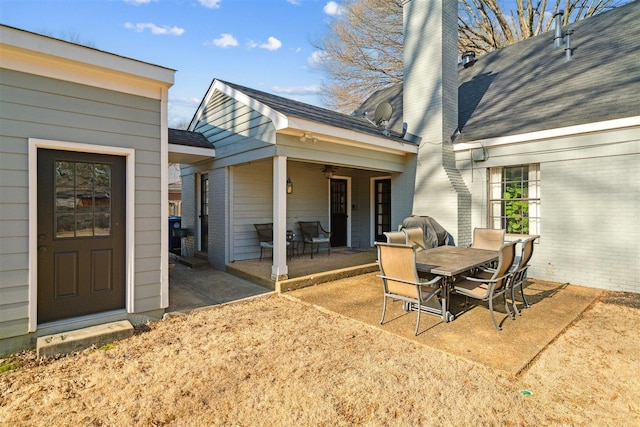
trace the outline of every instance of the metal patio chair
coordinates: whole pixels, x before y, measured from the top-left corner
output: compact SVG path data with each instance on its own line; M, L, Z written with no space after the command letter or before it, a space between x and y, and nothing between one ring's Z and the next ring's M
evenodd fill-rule
M527 271L529 266L529 262L532 256L534 248L534 241L540 236L534 235L536 236L528 237L521 242L522 246L521 254L515 266L511 280L511 298L514 310L517 315L521 315L521 314L517 307L515 297L515 289L519 286L523 302L523 307L528 308L531 306L526 299L523 288L524 282L527 276Z
M263 254L263 249L269 249L273 251L274 246L273 243L273 223L264 223L262 224L253 224L257 232L260 248L260 260L262 260ZM287 240L286 245L289 246L291 241Z
M474 228L472 248L492 250L496 251L500 249L503 244L505 239L506 231L502 229Z
M416 249L410 245L376 242L381 273L378 277L382 279L384 291L382 316L379 324L384 324L387 302L387 298L403 301L405 309L417 311L417 318L414 334L418 335L421 313L433 314L438 316L442 316L442 306L439 299L440 291L439 283L443 277L437 276L428 281L421 280L416 269Z
M314 247L318 253L319 251L319 246L325 244L327 245L328 255L330 255L331 245L331 232L324 229L321 225L320 221L301 221L299 224L303 239L303 255L307 245L311 245L311 259L313 259Z
M422 228L418 227L412 228L403 228L402 231L405 235L406 240L406 244L412 246L416 246L416 251L421 251L426 249L426 243L424 237L424 232Z
M387 240L387 243L404 244L406 243L406 238L405 234L401 231L389 231L387 232L383 232Z
M463 295L468 299L471 298L483 301L488 301L490 314L491 318L496 329L501 330L503 329L496 321L493 309L493 300L501 295L504 299L505 310L511 319L515 319L514 315L510 311L507 303L506 292L510 290L510 280L513 274L510 270L513 264L515 257L515 246L518 241L504 243L501 247L499 258L496 269L481 269L473 276L460 276L454 283L454 292Z

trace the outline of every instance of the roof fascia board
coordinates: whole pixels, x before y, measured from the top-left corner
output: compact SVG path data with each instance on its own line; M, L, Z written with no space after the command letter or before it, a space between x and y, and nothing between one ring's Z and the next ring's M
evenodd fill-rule
M637 126L640 126L640 116L624 118L591 123L528 133L508 136L484 139L465 143L454 144L454 152L458 152L480 148L489 148L502 146L524 142L531 142L540 140L551 139L570 136L589 133L607 131L620 129Z
M0 25L0 48L10 48L14 51L21 51L25 54L48 56L50 61L66 62L87 67L125 74L155 82L160 85L168 87L173 85L175 70L102 51L92 48L13 28ZM2 57L3 63L5 59L3 53Z
M406 143L381 136L377 136L337 127L295 117L289 117L289 127L285 129L280 129L280 133L297 136L301 136L305 133L311 133L318 136L319 139L334 143L392 153L409 153L414 154L418 152L418 146L411 143Z
M275 126L276 130L288 127L288 117L274 110L262 103L248 96L242 92L216 79L212 84L200 105L189 126L189 130L193 130L197 122L201 118L204 111L214 93L218 91L247 106L252 109L269 118Z
M195 147L176 144L168 144L168 151L170 154L174 153L179 154L184 154L202 156L211 157L215 157L215 149L211 148Z
M163 100L163 91L169 88L173 83L160 82L142 77L116 71L103 69L92 65L71 61L53 56L0 45L0 68L36 75L48 78L76 83L145 97L158 100Z

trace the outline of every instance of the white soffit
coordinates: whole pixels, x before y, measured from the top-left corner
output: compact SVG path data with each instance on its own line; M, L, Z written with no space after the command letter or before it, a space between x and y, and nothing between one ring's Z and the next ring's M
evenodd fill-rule
M306 133L311 133L317 138L324 141L389 153L416 154L419 148L416 144L403 142L395 139L364 133L298 118L289 118L289 127L287 128L278 130L278 133L299 137Z

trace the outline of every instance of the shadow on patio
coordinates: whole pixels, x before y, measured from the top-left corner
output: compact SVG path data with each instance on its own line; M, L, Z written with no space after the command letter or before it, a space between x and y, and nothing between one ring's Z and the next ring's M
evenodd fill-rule
M404 312L401 302L388 303L384 326L379 324L383 296L381 281L374 272L289 292L283 295L323 310L357 320L369 326L381 329L402 337L481 364L516 375L526 368L539 354L565 330L602 294L601 290L579 286L534 280L528 280L525 286L525 294L532 307L523 309L520 303L522 315L513 320L508 317L500 298L494 306L496 317L503 327L502 331L496 330L491 321L486 303L464 307L464 297L453 295L449 310L457 317L452 322L443 323L440 317L422 314L419 335L414 337L416 312Z
M457 317L453 322L443 323L440 317L423 314L418 337L413 335L416 313L403 311L401 303L389 303L384 326L379 323L382 305L382 285L378 275L375 250L356 250L344 248L333 250L330 256L322 252L311 260L309 254L289 260L289 279L281 282L270 281L271 259L240 261L229 264L226 271L232 275L208 268L174 270L171 275L172 300L185 300L185 312L196 301L198 307L274 294L269 289L281 291L282 296L314 307L322 311L354 319L370 327L379 328L396 335L487 366L516 375L522 371L551 343L561 334L603 293L600 289L528 279L524 290L532 308L522 310L522 315L510 320L499 301L494 308L498 319L504 330L497 331L490 320L487 304L464 306L464 297L453 296L449 310ZM179 294L185 285L189 286L187 299ZM201 296L210 293L216 291L209 302Z

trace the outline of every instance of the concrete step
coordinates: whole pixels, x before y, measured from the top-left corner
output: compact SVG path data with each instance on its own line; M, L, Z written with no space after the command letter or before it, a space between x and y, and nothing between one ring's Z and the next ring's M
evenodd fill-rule
M209 266L209 264L208 260L200 259L202 258L190 257L180 257L178 261L179 263L187 266L191 268L196 268Z
M134 332L134 328L128 320L123 320L104 324L71 331L44 336L37 338L37 352L38 356L50 356L58 354L66 354L85 349L93 345L100 346L115 341L130 337Z
M195 257L198 258L206 260L208 260L208 252L198 251L195 252Z

